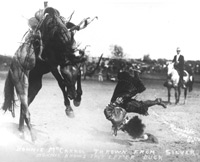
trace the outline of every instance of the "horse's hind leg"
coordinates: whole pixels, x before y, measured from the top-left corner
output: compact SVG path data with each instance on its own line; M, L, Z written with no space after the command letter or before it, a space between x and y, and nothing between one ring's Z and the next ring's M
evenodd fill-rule
M35 137L32 131L30 120L30 113L28 109L28 78L26 74L23 74L21 80L21 84L18 84L18 86L16 86L18 92L19 98L21 102L21 110L20 117L20 121L19 125L20 123L19 129L22 133L23 135L24 133L24 121L25 121L29 130L31 134L32 141L35 141Z
M21 107L20 109L20 114L19 125L20 137L24 139L24 114L23 116L24 113L22 108ZM22 105L20 106L22 107Z
M167 89L168 91L168 103L171 104L170 97L171 99L171 88L168 87Z
M29 81L28 96L28 105L30 105L34 99L35 97L38 93L42 87L42 75L38 76L40 75L36 76L33 76L36 78L30 77L29 76Z
M25 121L27 126L29 130L31 135L32 141L35 141L36 138L32 131L30 120L30 113L28 109L28 106L27 99L24 99L28 97L27 96L24 96L20 98L24 98L21 100L21 107L20 120L20 124L19 129L22 134L22 137L24 137L24 121ZM25 101L27 102L24 102Z
M31 135L32 141L35 141L36 139L36 138L33 132L32 131L31 123L30 114L28 107L28 98L27 94L25 95L24 95L20 97L21 99L20 98L21 102L21 114L19 115L21 115L20 119L22 116L22 120L23 120L25 121L27 126L29 130ZM23 127L22 128L23 130Z

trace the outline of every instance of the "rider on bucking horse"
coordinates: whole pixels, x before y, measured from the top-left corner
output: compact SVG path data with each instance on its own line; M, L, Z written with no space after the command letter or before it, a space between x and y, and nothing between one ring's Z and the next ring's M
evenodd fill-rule
M60 14L58 10L54 9L59 17L60 17L62 21L68 29L70 31L72 44L73 48L76 49L76 44L74 38L74 36L75 32L85 28L93 21L96 17L92 19L88 18L83 19L78 25L76 25L70 22L71 19L74 12L71 15L67 20L63 17ZM48 2L44 2L44 9L41 9L36 12L34 17L33 17L28 20L28 24L30 27L32 31L36 30L36 29L38 25L42 20L49 7L48 6ZM73 55L68 59L71 59L71 62L81 62L85 61L85 58L83 57L75 56L75 54L71 53Z

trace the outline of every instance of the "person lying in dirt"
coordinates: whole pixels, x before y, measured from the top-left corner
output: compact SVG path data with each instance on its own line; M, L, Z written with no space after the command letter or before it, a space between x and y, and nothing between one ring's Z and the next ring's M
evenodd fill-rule
M157 98L154 100L139 101L135 98L136 94L144 92L146 89L143 83L139 77L139 74L137 70L134 71L134 76L128 72L119 72L117 78L118 78L118 82L115 88L110 104L104 109L104 113L106 118L111 121L112 125L113 135L117 136L117 130L127 131L128 128L126 126L127 124L130 125L130 119L127 118L127 113L137 113L143 115L149 115L148 112L148 108L152 106L157 105L161 106L166 109L166 105L163 102L161 98Z

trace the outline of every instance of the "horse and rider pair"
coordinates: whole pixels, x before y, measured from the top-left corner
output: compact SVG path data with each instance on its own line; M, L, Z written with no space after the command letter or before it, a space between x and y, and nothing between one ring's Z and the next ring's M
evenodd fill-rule
M177 53L174 57L172 61L167 63L167 78L163 85L167 88L168 92L168 103L171 103L170 99L171 95L171 92L170 94L172 87L175 91L175 104L178 104L180 99L181 92L181 88L185 89L184 90L184 104L185 104L187 96L187 92L188 88L190 93L191 92L193 88L194 78L191 68L190 70L185 70L185 63L184 56L180 54L180 48L178 47L176 51Z
M73 40L72 45L75 49L76 47L76 43L74 39L74 34L75 36L76 31L79 31L87 27L93 20L98 19L98 17L97 16L91 19L90 17L86 18L85 18L77 25L71 22L72 17L74 13L74 12L72 13L68 19L60 15L60 13L57 9L51 10L51 7L47 7L47 5L46 3L44 4L45 8L44 9L40 9L36 12L34 17L33 17L28 20L28 24L31 29L31 30L35 30L44 17L45 16L44 11L50 13L49 11L54 11L56 13L51 13L56 15L60 18L67 28L69 30L70 36L72 39L70 40Z
M188 77L189 75L189 77L192 76L192 73L187 73L189 72L185 70L185 61L184 56L180 53L181 51L179 47L177 47L176 51L177 53L173 58L172 62L173 64L174 69L177 70L179 77L179 81L178 86L183 87L181 88L186 88L187 86L187 81L185 81L184 76ZM170 86L167 81L164 84L165 88L166 87Z
M26 123L31 135L32 141L35 141L36 139L35 133L32 131L30 114L29 110L29 106L33 101L36 96L42 87L42 78L44 74L51 72L57 81L59 86L62 91L64 99L64 103L66 107L65 111L67 116L72 117L74 116L73 110L70 104L70 100L73 100L74 106L79 106L81 101L82 92L81 83L81 72L80 67L81 63L85 60L83 55L77 57L74 53L79 50L73 46L75 42L71 31L66 27L66 25L61 18L58 11L51 7L46 7L42 13L42 18L34 23L35 18L28 22L31 28L24 36L24 40L16 51L14 56L5 82L4 91L4 102L2 108L5 111L10 110L14 118L15 114L15 89L18 97L20 101L20 111L19 130L21 134L20 136L24 139L24 123Z
M181 51L179 47L178 47L176 51L177 51L177 53L174 57L172 61L174 64L174 68L179 72L180 78L179 83L184 89L186 86L183 79L184 73L184 64L185 60L184 62L184 56L180 54L180 50Z

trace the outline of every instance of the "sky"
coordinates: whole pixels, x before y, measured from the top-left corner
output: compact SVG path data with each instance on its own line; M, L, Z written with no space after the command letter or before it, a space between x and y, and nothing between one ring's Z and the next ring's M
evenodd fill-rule
M98 20L94 20L88 27L76 33L75 37L76 41L80 43L82 48L86 45L90 45L87 50L90 51L90 56L99 56L103 53L105 57L111 57L110 46L115 45L121 46L127 58L143 58L144 55L149 54L152 59L164 58L167 59L172 59L176 52L176 48L179 47L186 60L200 60L200 0L72 0L48 0L48 6L53 7L59 10L62 16L68 18L73 11L75 11L71 21L77 25L83 18L98 16ZM27 19L33 17L36 11L43 8L44 0L11 0L1 2L0 18L1 22L0 31L0 54L9 55L13 56L21 42L24 34L29 28L27 24Z

